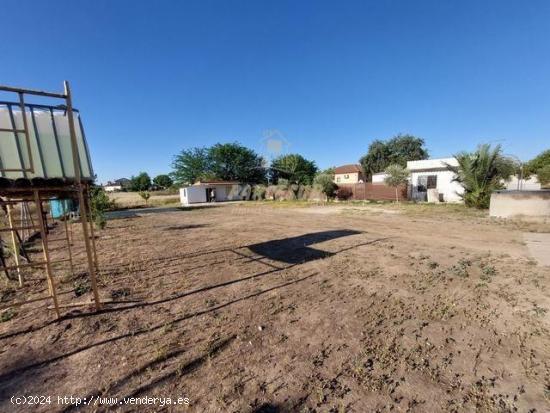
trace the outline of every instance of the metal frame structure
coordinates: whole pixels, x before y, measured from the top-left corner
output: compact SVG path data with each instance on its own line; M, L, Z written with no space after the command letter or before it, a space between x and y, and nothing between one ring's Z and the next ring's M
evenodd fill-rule
M23 305L34 302L51 299L57 318L61 317L58 295L53 266L62 262L69 262L71 274L74 268L72 246L73 237L67 214L64 221L64 237L56 239L51 238L44 203L52 199L77 199L80 206L80 219L86 257L86 265L93 295L93 302L67 305L69 306L94 304L96 310L100 310L102 305L98 291L96 273L98 269L98 264L89 198L89 181L82 180L82 166L78 146L72 99L69 83L64 81L64 93L58 93L4 86L0 85L0 91L16 93L19 98L19 103L0 102L8 107L13 129L0 129L0 132L12 132L19 146L18 133L25 133L29 165L25 165L20 158L21 169L4 169L0 162L0 172L22 172L26 179L28 173L35 174L35 168L30 141L29 123L36 127L34 120L34 108L49 109L53 120L53 110L62 108L67 113L74 171L74 179L65 181L57 180L51 185L43 180L37 183L32 180L22 183L17 181L8 187L0 187L0 203L7 217L8 225L0 230L11 233L12 253L16 265L8 266L0 244L0 272L17 271L20 286L24 285L23 269L30 267L41 267L45 269L48 295L14 303L3 307L4 308ZM31 262L27 254L25 263L20 259L26 255L23 245L26 236L21 237L20 230L29 235L34 231L41 238L43 261ZM25 95L53 98L65 100L63 106L53 106L25 104ZM50 252L50 244L56 241L65 241L68 258L53 261ZM17 129L13 117L12 106L19 106L22 112L24 129ZM88 148L84 135L82 124L79 118L79 126L84 141L87 160L92 174ZM18 224L13 210L17 204L21 208L21 219ZM32 216L29 206L34 204L36 218ZM31 121L26 119L30 114ZM26 110L30 107L29 115Z

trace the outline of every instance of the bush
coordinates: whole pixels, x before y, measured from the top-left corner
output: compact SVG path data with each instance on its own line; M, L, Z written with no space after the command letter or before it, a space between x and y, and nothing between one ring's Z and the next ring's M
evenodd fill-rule
M546 165L538 170L537 172L537 176L538 180L543 188L550 188L550 165Z
M336 192L336 196L338 200L347 200L351 198L353 194L352 190L350 188L344 187L339 187Z
M267 190L266 186L261 184L259 185L255 185L252 190L252 199L255 200L261 200L265 199Z
M289 180L283 178L279 178L277 182L277 185L278 189L288 189L290 184Z
M139 194L142 199L144 199L146 206L148 203L148 201L151 196L149 192L147 191L140 191Z
M274 200L276 199L275 195L278 189L277 190L277 186L271 185L266 188L265 197L267 199Z
M95 224L97 228L102 229L106 226L105 212L114 208L114 201L111 201L102 187L97 186L93 186L90 190L90 199L91 219Z
M335 195L338 188L336 184L333 181L333 175L325 173L321 173L316 176L314 180L314 184L325 194L327 198L334 198Z

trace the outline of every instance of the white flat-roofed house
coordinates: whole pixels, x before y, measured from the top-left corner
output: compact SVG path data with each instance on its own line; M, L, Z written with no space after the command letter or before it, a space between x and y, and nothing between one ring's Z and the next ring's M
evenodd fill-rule
M202 181L180 189L180 200L183 206L196 203L217 202L229 201L246 200L250 198L251 187L249 185L231 181Z
M115 182L108 181L107 183L103 185L103 189L107 192L115 192L120 191L122 190L122 186L119 184Z
M463 193L463 187L458 183L452 180L456 175L448 169L447 165L458 166L458 162L456 158L448 158L408 161L407 168L410 172L410 197L412 200L437 202L462 202L461 194Z

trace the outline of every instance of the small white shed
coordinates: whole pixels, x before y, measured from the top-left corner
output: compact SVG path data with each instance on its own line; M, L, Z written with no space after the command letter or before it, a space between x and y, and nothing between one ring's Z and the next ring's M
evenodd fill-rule
M205 181L201 182L198 182L193 185L185 187L180 189L180 200L183 205L187 205L199 203L245 200L250 199L251 189L250 185L229 181Z
M462 202L461 194L463 193L463 187L458 183L453 181L455 174L448 169L447 165L458 166L457 158L446 158L410 161L407 162L407 168L410 172L410 198L419 201L427 201L434 197L433 201L438 202Z

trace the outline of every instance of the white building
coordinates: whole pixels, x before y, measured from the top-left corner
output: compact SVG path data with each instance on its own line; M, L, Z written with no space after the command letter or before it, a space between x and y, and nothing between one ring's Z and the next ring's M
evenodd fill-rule
M385 179L388 175L384 172L380 172L378 173L372 174L372 178L371 180L373 184L383 184L385 183Z
M448 169L447 165L458 166L458 161L454 158L443 158L439 159L435 159L411 161L407 161L407 168L410 172L410 198L419 201L444 202L462 202L460 195L464 192L462 186L458 183L453 181L455 174Z
M119 184L108 182L108 183L103 185L103 189L107 192L115 192L120 191L122 190L122 186Z
M225 181L205 181L203 182L198 182L191 186L188 186L180 189L180 200L182 205L188 205L197 203L218 202L229 201L246 200L250 198L251 189L250 185L245 184L241 184L237 182Z
M508 182L504 182L505 188L507 190L521 190L526 191L541 190L541 184L539 183L536 175L532 175L527 179L523 179L519 180L517 176L512 176Z

